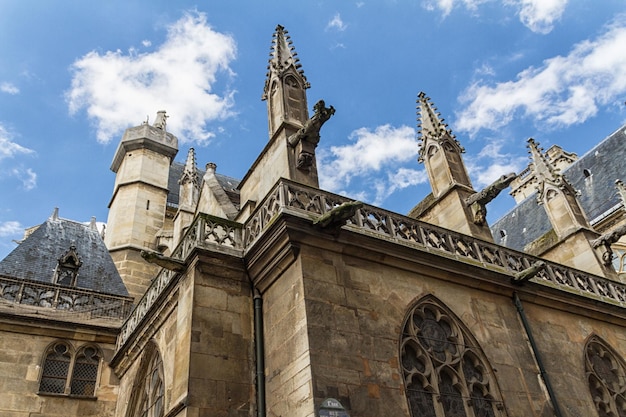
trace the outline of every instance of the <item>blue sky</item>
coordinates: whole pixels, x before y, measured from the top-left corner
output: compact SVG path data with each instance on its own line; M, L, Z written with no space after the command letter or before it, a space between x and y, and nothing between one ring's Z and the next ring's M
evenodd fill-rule
M621 0L457 0L271 1L190 2L186 1L42 1L0 0L0 259L13 249L24 228L41 223L59 206L61 217L82 221L105 221L115 175L108 169L123 129L140 124L163 108L169 113L168 129L180 138L179 160L183 161L190 146L196 149L200 166L213 161L220 173L241 179L268 140L265 102L261 99L272 35L277 23L287 27L311 86L307 93L310 107L321 98L338 110L324 127L318 151L321 187L404 214L431 192L423 166L417 162L415 101L420 90L430 96L466 150L464 157L476 190L505 172L519 172L528 165L527 138L533 137L546 149L554 143L580 155L626 122L626 4ZM513 199L504 193L488 209L492 221L513 206Z

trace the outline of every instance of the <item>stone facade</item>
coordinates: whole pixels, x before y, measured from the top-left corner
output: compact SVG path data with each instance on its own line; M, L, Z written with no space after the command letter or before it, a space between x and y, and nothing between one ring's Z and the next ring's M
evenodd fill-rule
M418 96L422 129L420 157L428 172L434 192L405 216L318 189L315 151L322 126L335 111L320 100L309 118L306 93L308 85L283 26L276 27L264 97L268 102L269 141L241 183L216 173L216 164L207 164L205 173L197 169L194 150L188 151L186 164L171 163L178 150L176 138L167 132L164 111L154 124L130 128L122 139L111 168L116 174L106 239L111 258L128 293L112 295L95 288L73 288L45 277L34 283L29 277L0 276L0 387L0 414L11 417L46 416L176 417L317 416L330 398L339 402L350 416L502 417L599 416L623 414L626 367L626 287L602 261L602 249L592 243L599 235L587 221L574 192L564 200L546 199L543 205L555 229L527 252L496 244L484 219L487 204L513 177L478 192L472 188L461 154L462 148L423 93ZM69 378L60 392L40 392L46 378L60 384L50 372L50 363L77 364L82 346L98 346L98 373L90 396L73 395ZM534 163L533 183L563 193L563 182L546 159L543 172ZM102 317L96 303L116 312ZM91 299L71 305L58 300ZM575 205L577 216L563 216Z

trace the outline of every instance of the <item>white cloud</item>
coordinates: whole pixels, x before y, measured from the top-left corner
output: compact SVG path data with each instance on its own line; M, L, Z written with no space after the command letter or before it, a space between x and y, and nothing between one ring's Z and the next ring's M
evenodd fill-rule
M66 93L70 114L75 114L84 108L96 127L98 141L105 143L119 136L126 127L138 125L148 114L155 115L157 110L165 109L171 117L168 121L168 130L177 135L181 141L193 141L205 144L214 134L210 122L223 119L233 115L233 100L234 92L225 88L220 92L216 92L219 75L233 76L230 65L236 54L235 41L231 36L214 31L206 21L206 15L202 13L189 13L168 27L167 39L152 52L140 54L132 48L127 54L109 51L103 54L93 51L78 59L72 66L73 76L71 88Z
M533 32L544 34L548 33L553 29L554 23L560 19L566 7L568 0L504 0L503 4L514 8L519 17L520 21ZM429 11L439 10L444 18L448 16L455 7L462 7L473 13L477 12L480 5L489 2L493 2L493 0L425 0L422 4L425 9Z
M559 20L567 6L568 0L509 0L505 3L514 5L518 10L519 17L521 22L532 31L537 33L546 34L552 30L555 22Z
M12 137L10 133L0 123L0 160L13 157L18 154L31 154L35 152L12 141Z
M545 60L540 68L530 67L519 73L516 80L504 82L491 86L481 81L476 82L467 89L459 100L466 106L458 115L455 129L475 134L480 128L498 129L510 122L514 116L520 114L550 128L562 127L580 123L595 115L599 106L611 105L621 99L626 91L626 34L626 22L621 17L596 39L584 41L574 46L568 56L558 56Z
M12 236L22 234L24 227L17 221L6 221L4 222L0 222L0 237Z
M143 40L142 43L143 46L146 47L150 47L152 45L151 41L147 40Z
M334 15L334 16L328 23L326 27L326 30L335 29L339 31L344 31L347 29L347 25L343 22L339 13L338 13Z
M416 159L418 151L418 143L413 128L406 126L396 128L389 125L381 125L372 130L361 128L354 131L349 137L351 144L340 146L333 146L329 149L321 149L318 153L318 159L321 188L353 196L379 204L387 197L397 190L428 181L424 172L405 168L401 164ZM353 178L359 178L361 184L369 184L371 188L366 190L355 190L345 191L350 185Z
M478 155L466 155L464 159L466 167L472 178L472 182L476 190L481 189L490 184L503 175L511 173L519 173L528 165L529 161L528 156L521 156L501 152L505 144L503 140L490 140L481 150Z
M20 91L18 87L11 83L7 82L4 82L0 83L0 91L8 94L15 95L19 93Z

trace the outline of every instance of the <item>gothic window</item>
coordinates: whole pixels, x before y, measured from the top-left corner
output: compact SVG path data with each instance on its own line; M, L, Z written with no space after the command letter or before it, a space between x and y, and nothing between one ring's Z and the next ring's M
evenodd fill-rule
M86 346L81 349L76 356L74 363L72 374L70 395L93 396L95 392L95 388L97 379L100 360L100 356L98 350L92 346Z
M585 350L585 368L590 390L595 407L600 417L626 417L626 366L623 361L602 339L597 336L592 336L587 342Z
M129 408L128 417L162 417L164 414L164 395L163 366L160 354L154 345L150 344L147 348L135 381L132 394L131 407Z
M405 321L400 346L400 352L407 399L412 417L501 417L505 415L493 372L487 362L484 354L470 333L455 315L433 296L427 296L411 309Z
M101 356L97 347L91 346L85 346L80 349L77 354L73 354L70 344L62 341L60 341L51 345L46 351L43 362L39 390L39 394L55 394L94 397L96 385Z

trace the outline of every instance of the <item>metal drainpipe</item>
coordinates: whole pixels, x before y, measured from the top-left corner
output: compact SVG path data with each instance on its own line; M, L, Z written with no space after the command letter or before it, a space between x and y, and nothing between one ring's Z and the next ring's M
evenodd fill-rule
M266 415L265 377L264 372L264 345L263 322L263 311L262 298L260 293L255 287L253 290L254 294L253 298L254 302L254 318L256 354L256 378L257 400L257 417L265 417Z
M540 353L535 342L531 329L523 308L521 301L518 296L517 292L513 292L513 300L516 307L529 341L534 356L540 371L540 375L543 380L555 413L556 417L563 417L557 400L553 390L543 363L541 357Z

